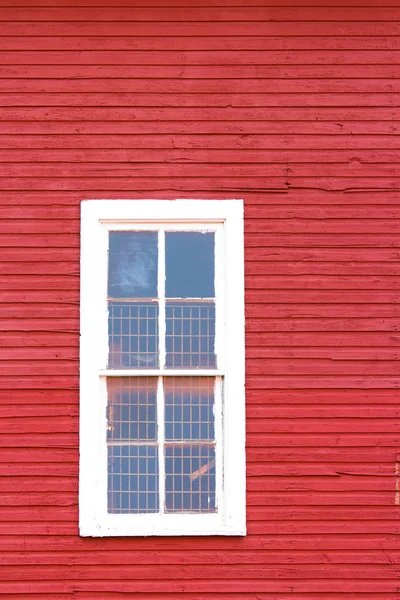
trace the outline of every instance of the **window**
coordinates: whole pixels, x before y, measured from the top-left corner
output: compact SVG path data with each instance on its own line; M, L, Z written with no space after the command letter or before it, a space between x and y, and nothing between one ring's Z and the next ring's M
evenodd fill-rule
M82 202L81 302L80 534L85 536L172 535L245 535L244 371L243 230L243 204L236 200L116 201L91 200Z

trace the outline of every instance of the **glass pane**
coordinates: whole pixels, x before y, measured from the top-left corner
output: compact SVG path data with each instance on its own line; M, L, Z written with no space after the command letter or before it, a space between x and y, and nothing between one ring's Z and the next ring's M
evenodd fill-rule
M214 288L214 233L188 232L166 232L165 237L166 251L166 298L214 298Z
M165 445L166 499L166 512L195 512L200 513L216 511L215 481L215 450L213 446L187 445Z
M108 378L107 382L108 396L107 416L108 422L107 437L108 441L155 441L157 437L157 411L156 406L157 384L157 377L119 377L117 378Z
M158 512L158 449L154 446L124 446L117 445L108 447L108 513L153 513Z
M199 368L216 367L216 359L214 347L215 341L215 305L211 303L183 303L175 302L166 304L166 367L172 367Z
M158 232L135 232L118 232L109 233L109 262L108 285L108 297L113 298L157 298L158 248Z
M154 303L127 303L109 302L109 368L154 368L158 367L158 305Z
M165 440L181 440L210 441L214 440L214 378L204 377L166 377L164 381L165 411Z

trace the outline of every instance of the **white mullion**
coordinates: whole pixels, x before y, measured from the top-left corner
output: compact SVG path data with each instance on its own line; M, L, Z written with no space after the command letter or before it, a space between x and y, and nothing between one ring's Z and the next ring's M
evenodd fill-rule
M159 496L159 510L160 514L164 514L165 502L165 455L164 448L165 432L164 399L163 378L158 376L157 395L157 432L158 450L158 464Z
M158 296L159 300L158 319L158 336L159 358L159 370L164 369L166 352L166 317L165 294L165 273L166 269L165 262L165 229L160 227L158 235ZM165 416L164 399L163 378L160 374L158 378L157 395L158 449L158 460L159 502L159 508L160 514L164 514L165 502L165 463L164 450L165 428Z
M165 294L165 280L166 276L165 273L166 269L165 264L165 230L161 228L158 235L158 288L159 308L158 331L159 357L160 362L159 367L161 369L165 368L166 346L165 338L166 336L166 317Z

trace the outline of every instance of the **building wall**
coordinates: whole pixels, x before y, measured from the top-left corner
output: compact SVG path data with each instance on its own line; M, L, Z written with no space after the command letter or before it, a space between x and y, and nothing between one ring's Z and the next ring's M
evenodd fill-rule
M182 600L241 600L399 599L399 497L397 455L400 438L398 417L399 297L399 119L400 9L396 0L276 1L268 9L264 0L117 0L85 0L79 8L73 0L2 0L0 15L0 167L1 326L5 330L1 352L0 597L12 600ZM79 206L83 198L244 198L246 223L248 516L247 538L79 539L77 519L78 454Z

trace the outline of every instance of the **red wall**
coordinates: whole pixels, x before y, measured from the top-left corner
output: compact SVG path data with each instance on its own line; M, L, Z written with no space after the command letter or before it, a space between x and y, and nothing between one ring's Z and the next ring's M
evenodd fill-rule
M1 349L1 388L0 597L12 600L182 600L323 600L398 600L400 587L399 498L396 480L399 437L398 407L399 283L399 122L400 8L397 1L324 2L287 0L267 9L263 0L117 0L36 0L2 0L0 15L0 162L1 324L5 331ZM77 520L78 426L79 204L83 198L149 198L244 198L246 209L248 486L248 536L244 538L120 539L79 539Z

